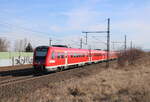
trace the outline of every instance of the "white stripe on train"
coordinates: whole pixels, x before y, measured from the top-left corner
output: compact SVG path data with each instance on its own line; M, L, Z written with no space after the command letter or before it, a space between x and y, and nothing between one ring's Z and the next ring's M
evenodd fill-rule
M106 59L102 59L100 60L88 61L77 63L67 64L54 66L45 66L45 69L48 71L52 71L57 70L58 67L64 67L65 69L69 67L68 66L74 65L78 65L81 66L87 64L85 63L90 63L88 64L92 63L96 63L104 61L106 61Z

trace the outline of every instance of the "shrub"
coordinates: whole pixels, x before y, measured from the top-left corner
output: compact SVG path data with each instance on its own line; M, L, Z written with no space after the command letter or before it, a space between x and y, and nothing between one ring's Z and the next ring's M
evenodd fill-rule
M118 65L121 66L130 65L134 65L136 61L144 56L145 56L145 52L143 50L136 48L131 48L133 49L129 49L125 51L120 51L120 53L118 55Z

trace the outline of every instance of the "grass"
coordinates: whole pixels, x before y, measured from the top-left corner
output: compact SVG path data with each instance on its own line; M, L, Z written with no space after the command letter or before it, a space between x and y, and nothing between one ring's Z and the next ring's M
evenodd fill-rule
M148 78L150 74L149 75L150 70L145 67L143 69L126 71L124 70L113 69L109 69L101 73L87 77L86 77L79 79L74 79L57 83L49 83L49 85L36 91L29 95L24 96L19 100L23 100L23 102L149 102L150 98L150 88L149 90L150 79ZM145 71L147 72L149 73L145 73Z

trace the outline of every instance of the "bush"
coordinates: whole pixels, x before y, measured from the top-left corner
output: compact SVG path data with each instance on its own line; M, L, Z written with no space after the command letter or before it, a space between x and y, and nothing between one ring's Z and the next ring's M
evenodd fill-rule
M25 52L33 52L33 49L31 43L28 43L28 44L25 49Z
M136 60L137 60L143 57L144 55L145 57L145 52L142 50L137 48L133 48L125 51L120 51L120 53L118 55L118 65L121 66L130 65L134 65Z

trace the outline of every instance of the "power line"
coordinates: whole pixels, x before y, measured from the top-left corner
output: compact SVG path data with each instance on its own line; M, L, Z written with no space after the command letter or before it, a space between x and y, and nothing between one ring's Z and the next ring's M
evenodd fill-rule
M113 50L114 48L114 44L117 43L124 43L123 47L124 45L124 51L126 51L127 45L127 36L125 34L124 38L124 42L113 41L110 43L113 43Z
M94 37L108 37L106 36L91 36Z
M99 42L104 44L107 45L107 42L100 41L96 36L92 36L93 38Z
M115 49L115 45L116 43L121 44L125 42L121 42L113 41L111 42L113 45L113 51Z
M52 40L53 39L49 38L49 46L52 46Z
M34 30L30 28L26 28L21 26L18 26L11 24L4 22L6 23L2 22L4 23L0 22L0 24L8 27L12 27L19 28L25 31L29 31L34 33L45 34L50 35L50 33L41 31ZM53 34L53 36L54 36L54 35Z

